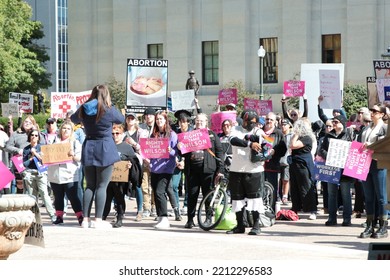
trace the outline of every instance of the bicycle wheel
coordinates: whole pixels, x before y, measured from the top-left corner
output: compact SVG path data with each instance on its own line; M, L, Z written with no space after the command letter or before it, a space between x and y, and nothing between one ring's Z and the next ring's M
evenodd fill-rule
M223 188L219 188L218 192L214 190L207 194L201 201L198 210L197 216L199 227L207 231L212 229L216 227L221 221L224 217L227 208L228 202L228 198L226 192ZM220 212L220 216L216 218L216 211Z
M266 205L272 206L273 201L274 197L274 188L272 184L270 182L266 181L265 182L264 187L263 200L263 204Z

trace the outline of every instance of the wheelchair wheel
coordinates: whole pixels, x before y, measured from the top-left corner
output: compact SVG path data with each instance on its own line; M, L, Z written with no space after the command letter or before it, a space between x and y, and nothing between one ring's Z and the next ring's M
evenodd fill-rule
M272 184L270 182L266 181L265 182L264 186L263 199L263 204L266 205L272 206L274 197L274 188Z
M216 227L220 223L224 217L225 213L227 209L228 201L228 197L226 192L223 188L219 188L218 192L215 190L212 191L205 196L200 203L197 214L198 223L200 228L207 231L212 229ZM220 214L216 219L216 211L220 212ZM210 203L214 197L212 205Z

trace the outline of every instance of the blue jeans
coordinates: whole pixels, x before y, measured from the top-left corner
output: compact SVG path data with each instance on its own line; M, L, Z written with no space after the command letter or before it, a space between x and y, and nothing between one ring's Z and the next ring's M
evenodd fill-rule
M363 187L365 199L366 214L372 216L387 219L388 213L385 207L387 203L387 192L386 183L387 169L377 169L377 160L372 160L370 167L369 173L367 177L366 181L363 181ZM377 209L377 211L374 210Z
M337 221L338 198L338 189L340 188L342 198L343 206L343 220L350 223L352 211L352 204L351 189L353 185L353 182L340 182L340 184L333 184L329 183L327 184L328 192L328 206L329 216L328 221Z
M143 207L143 197L142 190L141 186L139 186L135 188L135 195L137 207L137 213L142 213Z
M176 206L177 204L180 209L180 207L179 193L178 189L182 175L182 171L180 169L176 168L175 169L172 178L171 182L173 191L176 201Z

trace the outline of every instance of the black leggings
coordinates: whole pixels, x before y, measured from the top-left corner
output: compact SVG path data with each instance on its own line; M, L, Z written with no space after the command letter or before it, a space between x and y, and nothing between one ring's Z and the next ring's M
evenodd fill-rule
M59 184L51 182L50 184L55 198L54 202L55 210L58 211L64 211L64 201L65 193L71 204L72 208L76 214L81 211L82 211L82 203L79 198L78 195L78 182L73 182L69 183Z
M125 195L126 194L128 189L127 184L128 183L120 182L110 182L107 188L107 194L104 211L103 216L103 218L105 218L109 215L113 198L115 198L116 205L118 216L118 217L122 217L125 212L126 208Z
M84 166L84 172L86 180L86 188L84 194L83 207L83 211L84 217L89 218L91 214L91 210L94 198L95 196L95 218L102 218L105 204L106 200L106 192L109 181L110 182L113 170L113 165L104 167L88 166Z

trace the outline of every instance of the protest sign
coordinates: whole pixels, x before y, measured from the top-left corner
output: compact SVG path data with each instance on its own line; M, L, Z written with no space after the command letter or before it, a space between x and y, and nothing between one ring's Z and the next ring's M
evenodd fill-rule
M169 149L168 151L169 143L169 138L140 138L139 141L142 156L149 159L154 158L169 158Z
M15 103L1 103L2 115L3 117L7 117L11 115L14 118L19 116L19 112L18 107L19 105Z
M211 147L210 137L207 128L203 128L205 129L197 129L192 131L181 133L178 134L178 143L179 141L181 147L180 149L182 154L185 154L194 151L202 150L207 149Z
M16 155L12 157L11 156L11 161L12 161L15 168L17 169L18 173L24 172L25 168L23 164L23 159L22 155Z
M48 166L43 164L42 163L39 159L34 156L34 158L33 159L39 173L43 173L47 171L48 170Z
M115 163L114 164L112 175L110 181L115 182L128 182L129 180L129 169L127 168L128 162L129 161L119 161Z
M324 96L320 104L321 108L326 109L340 109L342 101L342 97L340 85L340 70L319 70L319 77L320 95Z
M91 90L80 92L51 92L51 117L56 119L60 118L65 119L67 112L71 111L75 112L91 95Z
M376 79L376 86L378 98L380 102L387 100L385 94L385 88L390 86L390 78L385 78L387 79Z
M368 108L372 108L375 104L377 104L380 102L378 96L376 85L376 78L374 77L366 77L367 86L368 100Z
M236 121L236 111L225 111L221 112L218 112L210 114L211 130L217 133L221 133L222 131L222 122L228 119L232 121L234 124Z
M195 105L194 100L195 99L194 90L192 89L193 90L177 91L173 91L171 92L172 110L175 111L183 109L191 109L195 108L194 105Z
M221 105L226 105L231 103L236 104L237 104L237 89L235 88L230 88L226 89L223 89L219 91L218 96L218 104Z
M43 225L40 212L39 206L37 202L36 201L35 206L34 205L31 209L31 210L35 216L35 218L32 223L26 234L25 238L24 243L45 248L44 236L43 231Z
M0 161L0 175L1 173L0 180L0 190L7 187L7 186L15 177L12 173L2 161Z
M326 182L334 184L339 184L340 176L341 178L341 169L336 167L328 166L324 163L326 162L314 161L315 165L314 176L315 180Z
M42 163L46 165L50 165L63 163L70 162L72 161L72 157L68 155L71 150L71 145L70 141L65 143L58 143L47 145L42 145L41 147L41 151Z
M305 83L304 81L288 80L290 81L284 81L283 92L286 97L294 97L303 96L305 92Z
M328 151L326 161L326 165L340 168L344 168L347 158L351 144L352 143L344 140L334 139L330 139Z
M256 99L244 98L244 110L251 110L256 111L256 112L259 116L263 116L269 113L270 112L272 112L272 100L262 100Z
M344 168L343 175L344 175L361 180L365 181L369 172L373 151L368 149L363 148L363 144L357 141L353 141L350 148L346 162Z
M9 95L9 103L16 104L18 104L18 110L23 112L24 113L33 113L33 95L31 94L27 94L12 92L10 92Z

